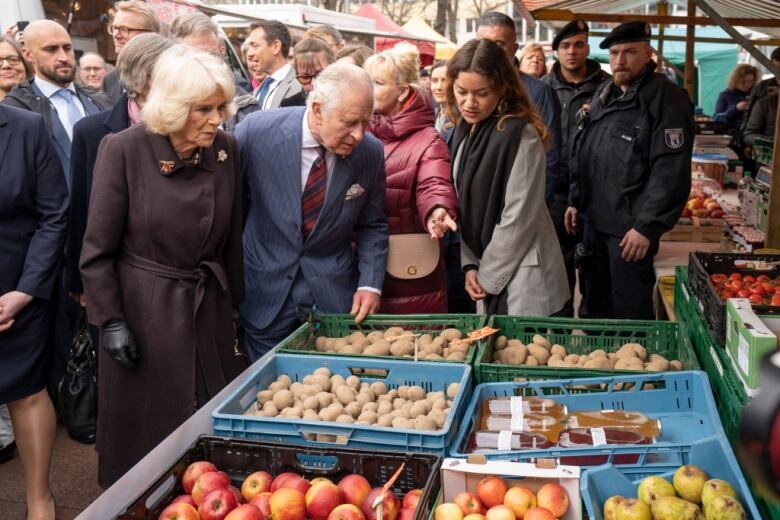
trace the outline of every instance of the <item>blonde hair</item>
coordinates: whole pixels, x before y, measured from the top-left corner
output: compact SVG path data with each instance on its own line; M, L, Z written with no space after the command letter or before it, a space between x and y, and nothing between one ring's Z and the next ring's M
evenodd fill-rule
M226 64L220 59L208 53L191 49L181 44L176 44L162 54L155 65L151 83L151 87L142 111L143 120L152 132L165 135L181 130L185 125L193 103L212 95L220 90L228 102L224 118L231 116L235 111L232 102L235 92L232 74Z
M408 86L415 91L419 92L422 88L419 82L419 75L420 61L417 48L410 44L401 43L392 48L370 57L365 62L364 67L371 77L380 77L388 80L399 86Z
M728 78L727 87L729 90L733 90L737 88L737 85L744 76L749 75L753 75L754 83L759 80L758 70L755 66L748 64L739 64L733 69Z
M540 52L544 59L542 66L543 66L542 75L546 75L548 71L547 68L546 57L543 46L537 43L530 43L522 48L518 57L519 62L522 66L522 61L526 56L535 52Z
M141 15L144 19L144 29L153 32L160 32L160 21L153 9L144 1L140 0L125 0L117 3L115 7L117 12L122 11L132 12Z

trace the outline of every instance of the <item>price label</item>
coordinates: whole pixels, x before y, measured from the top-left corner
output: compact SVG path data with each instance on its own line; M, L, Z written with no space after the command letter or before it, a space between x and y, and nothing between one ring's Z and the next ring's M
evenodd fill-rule
M503 430L499 432L498 439L498 444L497 449L500 451L509 451L512 449L511 446L512 430Z
M592 443L593 446L602 446L607 444L607 442L604 428L599 427L591 429Z

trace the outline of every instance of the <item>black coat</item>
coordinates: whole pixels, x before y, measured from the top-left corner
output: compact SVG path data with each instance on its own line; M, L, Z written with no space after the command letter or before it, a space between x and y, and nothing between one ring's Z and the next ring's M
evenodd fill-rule
M691 160L694 132L693 106L685 91L662 75L654 72L655 63L651 61L644 73L630 85L624 94L611 80L603 83L596 91L591 101L588 120L575 138L572 166L573 185L572 190L573 202L597 232L621 237L632 228L654 242L676 223L689 194L691 181Z
M83 289L79 267L83 239L86 228L90 196L92 187L93 171L100 143L106 135L117 133L130 127L127 103L128 99L126 94L122 94L113 108L85 117L74 125L70 172L71 186L71 204L67 244L66 248L65 285L68 292L82 293Z
M0 404L12 401L36 392L45 386L47 361L52 352L46 349L51 321L46 302L54 293L57 282L58 264L64 244L67 221L68 196L65 178L51 142L43 118L30 112L0 105L0 295L16 289L34 297L33 301L18 313L11 328L0 335Z
M113 104L114 103L118 102L119 98L127 93L119 80L118 74L116 70L113 70L104 77L103 84L103 91Z

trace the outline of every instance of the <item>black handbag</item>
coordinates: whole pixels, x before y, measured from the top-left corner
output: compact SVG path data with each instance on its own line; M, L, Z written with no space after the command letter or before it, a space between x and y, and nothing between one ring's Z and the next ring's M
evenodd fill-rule
M97 385L97 361L95 348L89 332L85 309L81 308L75 335L73 339L65 374L59 386L58 395L57 413L60 421L67 429L70 437L81 443L90 444L95 442L96 434L98 386Z

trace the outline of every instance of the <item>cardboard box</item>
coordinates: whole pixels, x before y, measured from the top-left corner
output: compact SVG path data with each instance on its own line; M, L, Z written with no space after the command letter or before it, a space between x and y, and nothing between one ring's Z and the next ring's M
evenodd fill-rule
M752 397L757 394L759 387L758 375L761 359L768 352L778 350L778 338L777 334L780 330L780 317L774 316L759 316L754 313L748 299L728 299L726 307L727 312L726 331L726 351L742 384L748 395Z
M558 465L553 461L548 459L540 460L535 464L498 461L486 461L483 456L475 455L465 459L445 458L441 467L441 502L452 502L457 494L466 491L475 492L478 482L489 475L498 475L505 479L509 486L520 485L527 487L535 493L545 484L552 481L558 483L566 490L569 497L569 508L561 520L578 520L582 519L580 491L580 467Z

